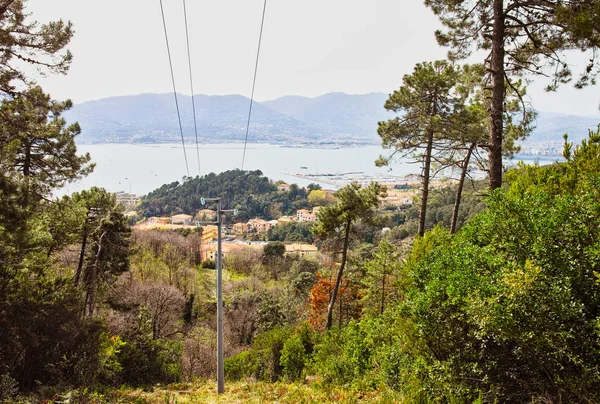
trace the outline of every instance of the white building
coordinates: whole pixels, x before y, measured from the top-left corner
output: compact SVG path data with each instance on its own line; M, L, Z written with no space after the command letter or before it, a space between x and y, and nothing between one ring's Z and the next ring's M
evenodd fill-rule
M191 224L193 217L190 215L182 214L178 214L180 215L176 215L172 216L171 221L172 224L176 224L189 225Z

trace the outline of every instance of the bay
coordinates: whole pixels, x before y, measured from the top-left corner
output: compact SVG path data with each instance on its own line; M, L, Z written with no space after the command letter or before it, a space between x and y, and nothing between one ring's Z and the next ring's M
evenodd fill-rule
M56 195L68 194L95 186L103 187L112 192L123 191L143 195L165 184L180 181L187 174L182 145L173 144L80 144L78 148L79 153L90 153L92 160L96 165L94 172L81 180L70 184L58 191ZM361 172L369 176L403 176L420 173L420 166L405 160L396 161L389 167L376 167L374 161L382 154L386 155L390 152L378 146L323 148L296 147L266 144L248 144L245 155L244 170L261 170L265 176L275 181L281 180L303 186L315 181L296 177L289 174L336 174L352 172ZM211 172L218 173L229 170L242 168L243 144L235 143L203 144L199 148L200 164L200 171L195 146L185 146L190 176L195 177L199 172L203 175ZM533 158L520 156L520 160L531 162ZM327 184L322 184L324 188L336 188ZM540 165L554 160L540 161Z

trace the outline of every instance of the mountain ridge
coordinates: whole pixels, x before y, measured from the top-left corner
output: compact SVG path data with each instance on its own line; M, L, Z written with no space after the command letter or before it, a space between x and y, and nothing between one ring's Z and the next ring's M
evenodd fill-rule
M385 110L383 106L388 95L383 93L351 94L334 92L315 97L291 95L254 103L248 141L281 144L327 144L331 143L376 144L380 141L377 135L377 122L393 118L395 114ZM68 122L79 122L83 132L78 139L78 143L161 143L180 142L181 136L172 93L145 93L143 94L116 96L83 102L76 105L64 114ZM194 97L199 141L206 143L233 142L244 141L250 100L241 94L219 95L196 94ZM540 111L537 120L537 127L525 143L538 142L562 142L562 135L567 132L572 140L578 142L587 135L587 129L596 127L600 120L600 116L577 116L568 114ZM191 100L190 95L178 94L184 138L195 139Z

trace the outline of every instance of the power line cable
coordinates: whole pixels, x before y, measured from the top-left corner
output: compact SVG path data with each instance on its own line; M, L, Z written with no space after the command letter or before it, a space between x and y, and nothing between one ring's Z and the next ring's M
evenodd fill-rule
M167 50L169 63L172 82L173 87L173 91L177 113L179 126L181 137L185 162L186 166L187 176L190 177L188 163L184 140L180 113L177 95L173 69L168 37L166 24L162 0L159 0L164 30Z
M197 125L195 105L193 83L192 67L189 37L188 28L187 15L186 4L186 0L183 0L183 5L186 39L187 49L188 63L190 82L191 95L194 126L196 145L198 168L199 175L201 176L201 170L199 150Z
M245 139L242 159L241 170L243 171L245 159L249 128L251 118L253 102L257 72L259 61L260 51L263 31L265 15L267 0L264 1L261 24L255 65L253 81L250 102Z

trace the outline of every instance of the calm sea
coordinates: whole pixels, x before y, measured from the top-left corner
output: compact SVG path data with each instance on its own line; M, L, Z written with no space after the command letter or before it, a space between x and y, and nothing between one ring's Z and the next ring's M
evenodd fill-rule
M60 195L82 190L94 186L103 187L112 192L125 191L143 195L167 183L181 181L182 177L187 175L182 145L170 144L97 144L97 145L78 145L79 154L89 152L96 167L93 173L80 181L69 185L56 194ZM420 173L419 165L400 161L393 163L390 167L378 168L374 163L379 155L389 153L378 146L331 148L306 148L261 144L249 144L246 151L244 166L245 170L260 170L269 178L305 186L312 182L288 174L291 173L314 174L357 172L363 172L368 175L386 175L401 176ZM200 171L202 175L212 172L218 173L228 170L241 168L243 144L211 144L200 146ZM186 146L190 177L198 175L199 171L195 146ZM325 184L323 188L333 188Z

